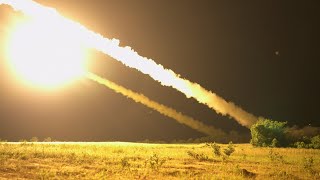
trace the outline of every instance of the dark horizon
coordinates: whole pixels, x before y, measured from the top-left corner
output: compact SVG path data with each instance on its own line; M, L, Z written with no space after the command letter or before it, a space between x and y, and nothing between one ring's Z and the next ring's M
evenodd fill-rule
M121 46L130 46L142 56L148 57L179 74L183 77L199 84L229 101L233 102L252 114L279 121L288 121L289 125L320 127L317 104L320 100L320 94L318 68L320 31L318 19L320 13L317 8L320 4L318 1L299 2L271 1L240 1L229 2L223 1L138 1L112 0L108 1L96 0L89 1L81 0L56 1L38 0L38 2L55 8L62 14L109 38L119 38ZM1 66L0 77L0 139L15 141L36 136L42 139L46 137L64 141L135 141L147 139L154 140L166 140L196 138L206 136L196 131L87 79L82 79L74 82L70 85L56 90L42 90L20 82L8 68L8 63L4 55L4 34L6 26L10 21L10 16L18 14L8 7L0 6L0 23L5 24L0 27ZM133 69L128 68L108 56L92 51L88 60L90 70L108 79L134 91L145 95L158 102L173 108L206 124L222 129L226 132L235 131L241 134L249 135L249 130L228 117L222 116L193 99L188 99L182 94L170 88L162 86L147 76Z

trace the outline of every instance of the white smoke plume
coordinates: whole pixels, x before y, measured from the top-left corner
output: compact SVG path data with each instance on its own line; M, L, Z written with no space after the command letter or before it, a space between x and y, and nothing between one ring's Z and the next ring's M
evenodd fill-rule
M134 68L143 73L148 75L155 80L161 83L162 85L171 87L183 93L189 98L195 98L198 102L206 105L210 108L223 115L228 115L232 117L240 124L249 128L253 124L257 121L258 118L242 109L231 102L228 102L214 93L209 91L197 84L182 78L171 70L170 69L166 69L161 65L156 63L151 59L141 56L130 47L119 47L119 40L106 38L101 35L90 30L77 22L68 19L59 14L55 9L43 6L42 5L31 0L0 0L0 4L6 4L12 6L15 10L20 11L33 18L39 19L43 19L43 22L48 23L53 23L70 28L78 37L86 47L95 49L114 58L130 68Z
M103 78L98 76L98 75L88 72L86 75L88 79L90 79L115 91L116 92L125 96L152 109L157 111L162 114L166 116L174 119L178 122L182 124L186 125L193 129L203 133L207 135L215 136L219 137L223 137L225 134L222 130L214 128L215 127L209 126L208 126L199 121L192 118L181 113L176 111L175 109L171 108L159 103L152 100L142 94L137 93L123 87L115 83Z

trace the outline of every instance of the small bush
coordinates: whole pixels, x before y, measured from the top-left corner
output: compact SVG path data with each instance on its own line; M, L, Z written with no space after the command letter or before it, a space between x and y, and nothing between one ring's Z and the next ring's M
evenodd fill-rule
M210 158L206 155L202 153L200 154L196 153L192 151L189 151L187 152L189 156L194 158L195 159L201 161L208 161L209 159Z
M214 142L215 143L206 143L206 145L212 148L212 151L215 156L220 157L221 155L221 147Z
M165 162L167 160L163 159L159 159L161 158L156 154L153 154L150 158L146 160L145 165L145 166L150 165L151 169L158 171L162 166Z
M312 148L316 149L320 149L320 135L316 135L318 136L313 136L315 137L311 138L311 144Z
M279 147L279 143L277 139L275 138L274 138L271 143L271 147Z
M206 146L208 146L212 148L212 153L213 151L214 156L219 157L221 157L223 161L227 160L229 157L235 150L234 146L232 142L231 143L230 141L227 147L228 148L223 149L223 155L221 152L221 147L215 143L206 143Z
M305 148L320 149L320 135L318 135L311 138L305 137L304 137L300 140L302 141L295 142L293 145L293 147L300 148Z
M232 142L229 142L229 143L226 149L223 150L224 154L229 157L235 150L234 146Z
M306 148L309 146L303 142L295 142L293 146L297 148Z

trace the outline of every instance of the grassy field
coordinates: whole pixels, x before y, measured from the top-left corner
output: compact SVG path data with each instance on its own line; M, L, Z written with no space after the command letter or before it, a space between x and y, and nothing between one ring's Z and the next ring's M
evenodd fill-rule
M214 156L212 147L202 144L158 144L124 143L119 142L107 143L61 143L57 142L47 143L5 143L0 143L0 179L246 179L250 178L261 179L320 179L320 150L304 149L278 148L255 148L248 144L235 144L235 152L229 157ZM220 145L222 152L228 145Z

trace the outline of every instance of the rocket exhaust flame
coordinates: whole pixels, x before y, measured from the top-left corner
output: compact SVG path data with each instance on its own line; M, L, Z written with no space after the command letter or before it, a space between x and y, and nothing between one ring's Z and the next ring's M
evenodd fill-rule
M152 109L157 111L162 114L166 116L174 119L178 122L182 124L186 125L193 129L203 133L207 135L217 135L222 136L225 134L222 130L218 129L213 128L215 127L205 125L201 122L194 119L179 112L178 112L172 108L166 106L154 101L143 95L132 91L114 83L95 74L88 72L86 75L87 78L92 80L111 89L120 94L127 97Z
M78 23L68 19L59 14L57 11L52 8L43 6L31 0L25 0L21 1L13 0L0 0L0 4L6 4L12 6L15 10L20 11L29 16L36 19L44 19L46 23L54 22L55 24L59 23L59 25L67 27L74 31L84 46L95 49L114 58L130 68L134 68L143 73L148 75L155 80L161 83L162 85L171 87L183 93L189 98L191 97L195 99L200 103L207 105L210 108L223 115L228 115L232 117L240 124L249 128L253 124L259 119L255 116L245 111L231 102L228 102L214 93L209 91L197 84L185 79L181 78L180 75L176 74L170 69L165 69L162 65L156 64L153 60L141 56L129 47L119 47L119 40L106 38L101 35L90 30Z

